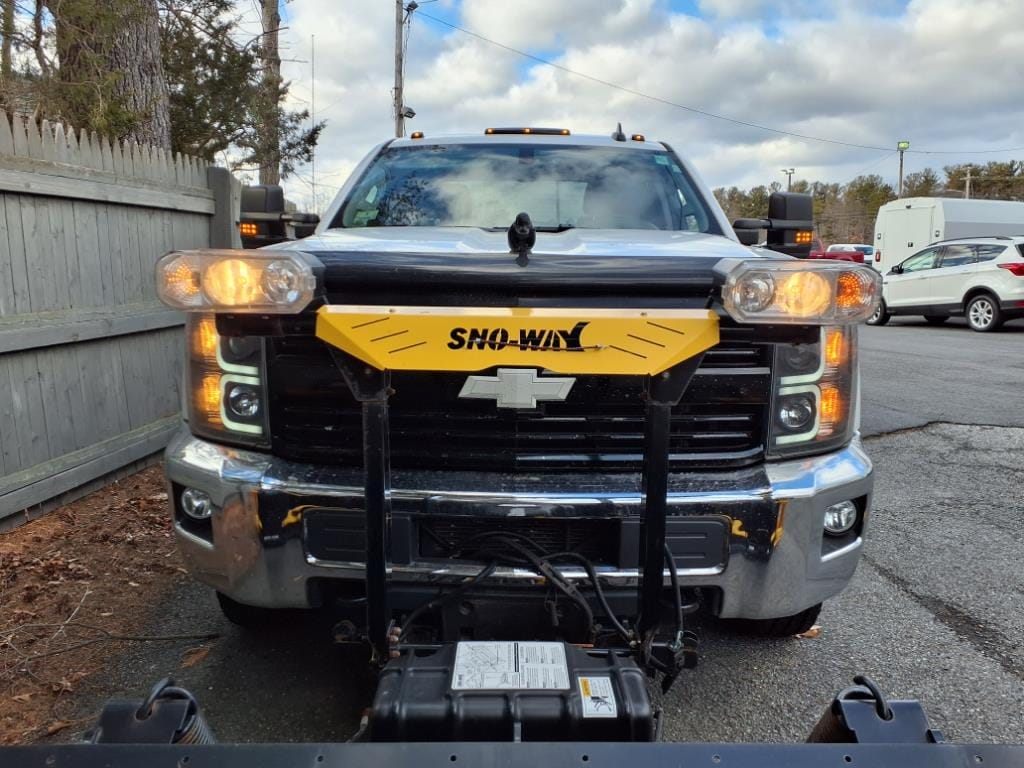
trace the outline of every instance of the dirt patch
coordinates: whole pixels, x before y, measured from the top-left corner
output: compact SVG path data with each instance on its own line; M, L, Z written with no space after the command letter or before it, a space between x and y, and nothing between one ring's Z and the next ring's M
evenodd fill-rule
M26 743L70 729L82 730L87 724L76 718L78 698L88 696L96 675L129 640L115 639L138 635L146 625L151 610L184 574L174 549L162 468L156 465L0 536L0 744Z

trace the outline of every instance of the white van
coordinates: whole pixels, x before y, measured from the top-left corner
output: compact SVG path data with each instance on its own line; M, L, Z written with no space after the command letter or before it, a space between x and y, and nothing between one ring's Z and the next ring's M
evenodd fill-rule
M948 239L1024 235L1024 203L1020 202L926 197L916 197L895 200L880 207L875 225L873 266L884 273L910 256L935 242Z

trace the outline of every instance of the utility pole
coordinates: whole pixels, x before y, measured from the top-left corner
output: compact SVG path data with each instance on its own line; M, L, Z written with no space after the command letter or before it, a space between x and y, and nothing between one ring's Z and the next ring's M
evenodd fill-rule
M782 173L787 175L787 191L792 191L792 177L795 172L795 168L791 168L785 169L781 169Z
M280 184L280 130L278 111L281 89L281 61L279 51L279 33L281 22L279 12L279 0L262 0L262 39L260 49L263 72L263 102L261 112L261 151L259 157L259 184Z
M316 94L315 87L316 83L315 56L315 33L311 37L311 106L310 110L311 122L311 126L316 126ZM316 149L315 145L311 149L310 159L311 165L311 188L313 203L313 212L320 212L317 198L316 175Z
M401 139L405 134L404 100L403 96L404 80L404 0L395 0L395 57L394 90L395 136Z
M910 147L910 141L903 140L898 142L897 146L897 150L899 154L899 171L898 190L897 197L902 199L903 193L904 163L904 154Z
M971 193L971 168L972 167L968 166L966 171L965 186L965 199L970 199Z

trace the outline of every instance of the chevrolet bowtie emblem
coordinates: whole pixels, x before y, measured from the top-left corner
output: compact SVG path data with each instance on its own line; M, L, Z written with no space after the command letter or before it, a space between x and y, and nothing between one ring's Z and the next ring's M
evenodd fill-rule
M553 377L537 377L537 369L499 368L496 376L469 375L459 394L459 398L480 399L494 399L498 408L514 408L527 409L536 407L538 401L565 401L575 381L575 378Z

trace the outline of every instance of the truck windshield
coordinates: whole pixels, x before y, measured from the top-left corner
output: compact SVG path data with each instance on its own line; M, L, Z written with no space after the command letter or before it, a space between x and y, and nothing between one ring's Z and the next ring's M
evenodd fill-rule
M331 227L432 226L507 228L519 212L527 212L538 230L556 231L574 228L673 230L719 233L719 229L685 170L668 151L577 146L499 145L466 144L392 148L384 151L367 169L333 221Z

